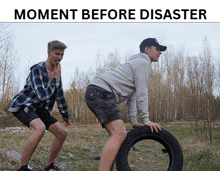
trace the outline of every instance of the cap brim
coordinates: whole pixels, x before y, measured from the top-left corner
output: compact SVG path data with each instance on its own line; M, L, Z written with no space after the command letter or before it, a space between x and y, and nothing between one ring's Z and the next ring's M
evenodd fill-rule
M159 48L160 46L160 51L164 51L168 48L165 46L160 45Z

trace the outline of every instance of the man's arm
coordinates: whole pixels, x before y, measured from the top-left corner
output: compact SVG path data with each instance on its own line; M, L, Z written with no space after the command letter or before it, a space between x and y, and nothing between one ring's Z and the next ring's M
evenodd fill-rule
M138 112L140 115L142 120L145 125L150 127L152 132L153 132L153 129L155 129L157 133L159 128L160 131L162 127L158 124L150 121L149 119L148 102L148 93L149 83L151 71L150 61L147 62L139 62L138 67L135 68L135 87L137 95L137 108Z
M133 94L133 95L129 97L126 101L126 106L128 113L128 117L130 121L133 128L135 128L143 126L143 124L139 123L138 122L137 117L137 113L136 98L136 93ZM162 127L162 126L159 125L159 124L151 122L150 122L145 125L150 127L152 132L153 132L153 129L155 129L157 133L159 128L160 131Z
M136 98L136 93L135 93L129 97L126 101L126 106L128 114L128 117L130 122L133 128L138 122L137 117L137 113Z
M135 128L141 125L142 127L143 125L139 123L138 124L137 116L137 112L136 97L136 93L135 93L129 97L126 101L126 106L128 114L128 117L131 124L133 128Z
M139 60L136 65L135 70L134 68L135 81L136 99L137 110L144 124L148 124L150 122L149 118L148 103L148 93L149 83L151 71L151 66L149 62L150 61L143 60Z
M59 63L54 70L54 77L59 81L58 92L56 98L58 108L65 122L65 126L68 127L71 125L71 121L68 113L67 107L64 96L63 91L61 77L61 67L60 63Z
M58 88L57 97L56 95L56 100L58 108L65 122L69 122L70 118L68 112L66 102L64 97L64 93L63 92L61 78L60 80L60 84Z

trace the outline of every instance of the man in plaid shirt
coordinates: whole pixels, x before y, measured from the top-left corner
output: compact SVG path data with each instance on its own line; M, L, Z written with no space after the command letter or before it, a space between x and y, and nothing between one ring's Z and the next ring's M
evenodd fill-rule
M66 45L58 41L52 41L48 43L48 57L45 62L41 62L31 67L30 72L23 90L17 95L13 98L9 111L13 113L14 116L24 124L30 128L33 133L28 140L23 152L21 161L19 169L16 171L29 171L28 167L28 163L44 134L45 130L47 130L55 135L55 139L52 144L50 150L49 159L48 157L47 165L43 170L59 170L55 165L54 167L54 162L67 136L67 132L64 128L50 113L56 101L60 112L65 122L65 126L70 126L71 124L70 118L67 110L67 106L64 98L61 79L61 68L60 61L62 60L64 53L65 48L66 50Z

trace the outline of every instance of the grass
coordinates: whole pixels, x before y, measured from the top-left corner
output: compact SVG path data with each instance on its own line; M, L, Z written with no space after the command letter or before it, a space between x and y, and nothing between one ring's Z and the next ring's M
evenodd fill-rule
M153 140L143 140L135 144L129 152L128 157L128 162L133 171L155 170L165 171L168 169L169 163L169 158L168 153L164 153L163 154L162 149L165 149L163 145Z
M99 125L82 126L72 125L68 130L68 136L60 153L56 160L56 164L58 164L65 170L83 171L85 170L94 171L98 170L99 161L90 158L95 157L99 157L103 146L109 137L106 131ZM162 124L164 128L174 135L177 139L182 147L184 158L184 162L183 171L212 171L220 170L220 150L219 146L213 145L197 140L188 122L174 122L170 123ZM7 151L14 150L21 154L27 140L32 133L29 131L21 133L11 133L4 131L0 131L0 171L8 170L15 171L19 165L19 162L11 159L6 156ZM140 152L143 144L136 144L135 147L139 149L139 151L131 150L132 156L129 152L129 161L136 163L140 163L142 170L147 170L147 166L155 167L148 170L167 170L163 168L167 160L166 154L158 153L157 149L161 149L160 144L151 144L146 145L150 147L150 148L142 150L148 150L151 156L147 157L141 156L144 154ZM54 138L49 132L46 132L29 164L34 170L39 170L34 166L45 166L50 147L50 145ZM141 170L140 168L134 168L137 164L133 164L133 170ZM131 128L130 124L126 124L126 128ZM154 159L155 156L160 159L158 160ZM153 154L152 150L156 150Z

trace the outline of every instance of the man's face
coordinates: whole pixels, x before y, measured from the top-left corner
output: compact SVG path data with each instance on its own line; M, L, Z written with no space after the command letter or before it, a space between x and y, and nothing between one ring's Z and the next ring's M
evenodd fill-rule
M52 51L49 51L48 49L48 58L50 62L53 66L57 66L63 58L64 52L64 50L56 49Z
M147 54L149 57L152 63L154 60L156 63L159 59L159 56L162 54L159 47L152 46L150 47L145 47L145 52L146 50Z

